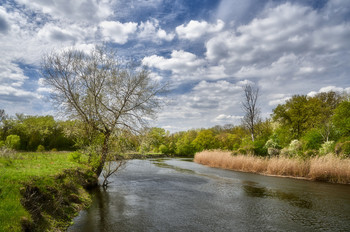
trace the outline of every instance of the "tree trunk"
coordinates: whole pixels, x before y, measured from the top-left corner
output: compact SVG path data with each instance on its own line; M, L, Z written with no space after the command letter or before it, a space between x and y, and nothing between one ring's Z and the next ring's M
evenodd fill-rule
M110 134L106 134L103 142L102 153L100 158L100 162L95 172L97 176L101 176L99 175L101 174L106 161L107 156L109 151L109 146L108 146Z

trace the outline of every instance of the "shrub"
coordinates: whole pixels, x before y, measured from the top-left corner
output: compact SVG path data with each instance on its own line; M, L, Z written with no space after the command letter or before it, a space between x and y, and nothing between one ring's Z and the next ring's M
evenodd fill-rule
M257 139L259 140L255 140L253 144L254 144L254 149L253 147L254 153L254 154L262 156L266 156L268 153L268 151L266 147L265 146L266 141L262 139Z
M269 139L265 144L265 146L267 149L270 148L280 148L280 147L277 142L276 143L273 139Z
M304 152L304 154L303 158L306 158L313 157L317 156L317 150L308 150Z
M288 149L289 149L290 156L291 155L297 155L301 154L302 150L302 143L298 140L292 140L290 144Z
M269 156L278 156L280 154L280 150L276 148L270 147L269 147L267 151L268 151Z
M37 152L41 152L45 151L45 147L43 145L39 145L37 148Z
M289 157L291 155L289 149L287 148L283 148L280 152L280 156L287 157Z
M333 141L328 141L322 144L320 149L319 150L319 154L321 155L325 155L331 153L333 153L335 148L335 142Z
M169 154L170 153L169 148L165 145L163 144L159 146L159 151L163 154Z
M337 155L341 155L346 157L350 157L350 141L348 141L341 143L337 143L335 147L335 152Z
M70 156L68 156L70 161L73 161L79 163L81 162L81 159L82 153L75 151L77 152L73 152L68 155Z
M244 148L240 148L237 150L238 154L246 155L247 153L247 152Z
M6 147L8 147L10 149L18 150L20 147L20 137L17 135L10 135L6 137L5 143Z

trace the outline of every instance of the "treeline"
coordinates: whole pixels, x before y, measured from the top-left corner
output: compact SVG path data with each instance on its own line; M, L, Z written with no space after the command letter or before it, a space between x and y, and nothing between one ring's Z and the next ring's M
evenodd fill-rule
M203 150L214 149L221 149L233 151L233 153L242 154L252 154L262 156L275 156L279 155L288 156L297 156L303 158L330 153L334 153L339 155L350 156L350 106L349 95L332 92L320 93L312 97L305 95L295 95L284 103L277 106L273 111L270 118L263 121L259 121L255 126L254 142L249 130L242 125L236 126L231 125L221 126L216 126L212 128L192 130L170 134L159 128L152 128L145 137L141 146L141 150L158 152L180 155L192 155Z
M0 142L0 147L5 147L17 150L28 151L61 150L72 150L76 149L75 144L76 138L79 136L72 133L72 129L76 126L77 122L71 121L57 121L51 116L26 116L22 114L18 114L14 117L8 117L2 109L1 113Z
M242 125L235 126L233 125L217 126L207 129L194 129L186 131L171 133L161 128L149 128L138 134L133 134L125 132L120 132L114 138L113 143L117 150L124 152L159 153L183 156L192 156L196 153L204 150L217 149L228 150L238 154L252 154L262 156L298 156L303 158L330 153L334 153L350 157L350 101L348 95L334 92L326 93L320 93L313 97L302 95L295 95L284 103L277 106L273 111L270 118L256 123L253 141L249 130ZM7 117L2 110L0 117L1 121L0 134L0 146L5 146L24 151L49 150L73 150L81 148L85 145L94 142L89 140L85 133L89 130L83 130L84 125L78 121L55 121L52 116L26 116L18 114L14 117Z

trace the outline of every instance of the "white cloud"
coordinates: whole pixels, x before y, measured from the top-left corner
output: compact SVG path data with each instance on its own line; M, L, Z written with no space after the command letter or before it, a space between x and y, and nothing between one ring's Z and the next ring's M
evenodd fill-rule
M34 10L38 10L45 14L49 15L56 19L62 20L63 19L71 21L82 21L95 22L108 17L113 13L110 8L111 1L107 0L73 0L75 1L67 0L52 0L48 1L44 0L17 0L17 2L21 3Z
M350 86L345 88L341 87L333 86L326 86L321 88L320 87L319 91L312 91L307 94L307 96L312 97L319 93L326 92L335 91L333 92L344 93L350 93Z
M217 122L222 124L223 123L231 123L242 119L244 117L242 116L229 115L223 114L221 114L219 115L212 120L215 122Z
M112 41L119 44L125 44L128 40L129 36L136 32L137 28L137 23L132 22L124 23L124 24L117 21L104 21L100 23L100 26L102 30L102 34L105 38L107 40Z
M169 59L160 56L154 55L147 57L143 58L142 63L150 67L154 67L159 69L162 70L170 70L174 73L188 73L195 72L200 66L204 64L204 60L198 58L195 54L181 50L177 51L178 50L173 50Z
M201 22L193 20L192 20L186 25L183 24L177 27L176 28L176 34L177 32L179 38L182 39L194 40L199 38L204 35L210 33L216 33L221 31L224 27L225 23L221 20L217 20L216 24L211 24L205 21L201 21Z
M159 21L155 19L151 20L147 20L146 22L141 22L139 26L138 27L140 32L139 32L138 36L140 39L144 39L156 42L158 42L161 40L163 40L170 41L174 39L175 35L174 33L168 33L164 30L160 28L159 23Z

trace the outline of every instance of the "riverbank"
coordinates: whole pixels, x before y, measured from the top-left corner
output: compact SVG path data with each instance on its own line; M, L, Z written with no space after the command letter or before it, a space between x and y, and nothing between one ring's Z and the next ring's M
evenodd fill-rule
M85 163L83 159L73 161L69 153L59 153L18 153L3 155L0 158L0 231L64 231L70 224L73 217L82 209L89 206L91 199L86 189L97 184L97 178Z
M223 151L205 151L195 154L194 162L212 167L227 169L237 171L248 172L266 175L306 179L310 180L344 184L350 184L350 159L342 159L333 155L329 155L320 157L314 157L304 160L295 158L277 157L267 158L245 155L232 155L231 152Z

